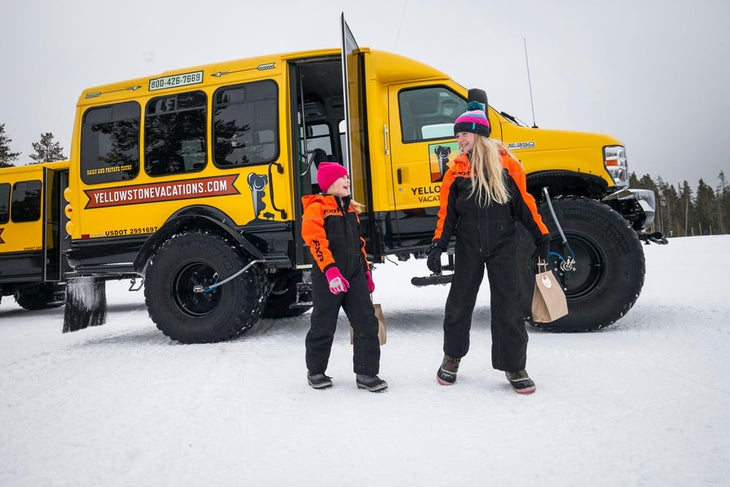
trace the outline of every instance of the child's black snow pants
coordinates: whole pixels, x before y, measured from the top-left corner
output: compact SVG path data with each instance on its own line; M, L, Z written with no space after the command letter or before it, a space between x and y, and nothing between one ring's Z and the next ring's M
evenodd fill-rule
M311 326L305 338L306 350L305 356L307 368L311 374L324 373L327 369L338 318L340 307L343 309L353 329L353 369L356 374L375 375L379 374L380 347L378 337L378 323L367 286L366 276L361 266L354 270L354 274L344 276L349 281L350 287L347 292L334 295L329 291L327 279L317 267L313 265L312 276L313 310L311 316Z

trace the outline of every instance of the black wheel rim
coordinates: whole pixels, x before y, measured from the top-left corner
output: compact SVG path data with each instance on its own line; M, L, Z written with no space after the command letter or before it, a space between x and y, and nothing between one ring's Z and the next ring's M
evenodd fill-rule
M606 276L606 257L598 244L592 239L579 234L571 234L566 232L566 238L573 251L576 264L573 270L566 271L560 270L558 272L568 300L579 300L590 296L599 286ZM560 269L561 260L551 254L549 262L551 269ZM552 249L563 248L560 239L551 241Z
M196 285L200 288L204 289L216 283L218 275L214 269L205 263L190 263L180 268L174 277L172 288L173 296L174 301L180 310L191 316L203 316L213 311L218 305L220 297L220 292L219 287L209 291L200 291L196 292Z

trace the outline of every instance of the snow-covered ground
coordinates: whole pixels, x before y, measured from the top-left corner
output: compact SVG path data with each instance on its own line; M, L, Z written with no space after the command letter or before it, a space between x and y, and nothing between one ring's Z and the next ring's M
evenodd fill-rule
M0 486L485 486L640 486L727 485L730 472L730 236L672 239L668 246L646 245L647 275L642 297L623 320L597 333L551 334L530 328L527 367L539 387L535 394L523 397L512 392L501 373L491 369L487 282L483 286L475 316L471 351L463 361L456 386L438 386L434 375L441 358L441 323L447 287L413 288L410 277L427 273L424 260L379 265L375 271L375 301L382 303L389 327L388 343L382 349L381 374L391 385L386 393L374 394L355 388L346 318L341 315L328 373L334 377L335 387L317 392L306 385L303 353L309 314L286 320L263 320L245 336L229 342L205 345L181 345L168 341L149 320L141 292L127 292L127 281L108 283L109 314L105 326L62 335L63 308L37 312L24 311L6 296L0 306Z

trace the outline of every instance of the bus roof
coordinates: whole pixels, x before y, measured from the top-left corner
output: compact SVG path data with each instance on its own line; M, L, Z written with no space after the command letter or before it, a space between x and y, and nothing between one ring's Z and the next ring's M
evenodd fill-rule
M243 81L261 76L252 76L252 72L265 72L269 77L284 76L288 61L337 57L341 55L341 49L320 49L259 56L165 71L154 75L97 86L86 89L82 92L77 106L96 105L103 99L103 103L158 93L174 92L182 88L189 89L196 86L224 84L230 84L231 80ZM372 51L368 48L360 48L368 57L371 68L370 72L380 81L386 83L394 83L417 79L421 80L448 79L446 74L427 65L403 56L382 51Z

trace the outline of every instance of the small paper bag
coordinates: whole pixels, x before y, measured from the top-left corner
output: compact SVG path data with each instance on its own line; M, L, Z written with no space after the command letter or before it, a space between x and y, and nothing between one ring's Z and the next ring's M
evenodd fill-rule
M381 304L373 304L375 315L378 320L378 336L380 345L382 346L386 343L387 337L387 333L386 322L383 314ZM354 331L352 327L350 327L350 343L353 344L354 340Z
M560 284L551 271L547 270L536 274L532 303L532 321L539 323L546 323L554 321L568 314L567 301Z

